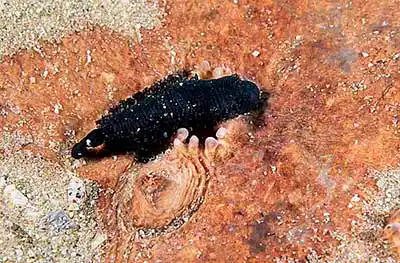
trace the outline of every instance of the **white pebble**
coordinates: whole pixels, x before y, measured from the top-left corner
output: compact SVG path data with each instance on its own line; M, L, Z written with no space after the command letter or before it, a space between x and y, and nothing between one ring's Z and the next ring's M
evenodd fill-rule
M356 194L352 197L351 202L359 202L360 201L360 197Z
M93 239L91 242L91 245L92 249L95 249L105 242L107 240L107 236L103 234L97 234Z
M368 57L369 55L369 53L367 52L361 52L362 56L364 57Z
M20 207L25 207L28 203L28 198L21 193L18 189L16 189L15 185L11 184L12 185L7 185L4 190L3 196L3 200L7 203L8 203L11 208L13 208L17 206Z
M53 105L54 111L53 109L54 113L59 114L60 110L64 109L63 108L61 104L59 103Z
M69 183L67 191L68 197L68 202L71 204L77 204L79 205L83 203L86 199L86 189L84 181L82 179L74 177Z
M256 50L252 52L252 54L254 57L258 57L260 54L261 53L257 50Z

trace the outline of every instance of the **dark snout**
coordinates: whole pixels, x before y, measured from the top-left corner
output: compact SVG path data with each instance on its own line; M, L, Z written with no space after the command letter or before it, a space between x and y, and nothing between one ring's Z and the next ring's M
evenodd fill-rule
M73 158L78 159L87 156L89 152L89 148L93 148L99 146L104 143L104 136L101 130L99 129L94 129L84 138L78 143L74 145L71 151L71 155Z
M86 146L85 145L84 141L82 141L74 145L71 151L71 156L76 159L79 159L87 155L88 151Z

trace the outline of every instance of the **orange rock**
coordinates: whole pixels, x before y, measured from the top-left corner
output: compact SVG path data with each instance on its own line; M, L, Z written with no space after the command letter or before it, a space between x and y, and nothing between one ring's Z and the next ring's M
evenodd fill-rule
M385 226L384 233L384 237L390 244L392 248L392 249L397 256L400 257L400 209L398 208L393 210L392 214L388 220L388 224Z
M242 134L247 137L229 157L216 163L214 176L210 176L204 202L188 223L168 235L147 239L124 235L131 232L110 235L109 246L116 248L131 248L131 262L183 262L187 261L218 262L272 262L276 258L293 258L304 261L311 248L319 254L329 254L339 241L326 233L350 231L352 218L359 217L359 210L347 206L357 190L357 184L374 185L363 176L368 168L380 169L397 166L400 161L399 151L400 147L398 117L400 113L400 87L396 44L400 39L394 32L399 9L390 1L348 2L262 1L192 1L170 1L164 26L156 31L143 31L141 43L134 43L130 46L125 38L103 29L78 33L64 39L59 46L48 45L43 48L44 57L31 51L20 53L0 64L0 124L3 132L23 132L32 136L33 140L29 147L49 159L56 161L61 156L67 156L72 145L94 127L94 121L112 105L177 69L192 68L207 60L210 69L225 68L257 82L261 88L270 92L269 106L263 117L264 126ZM101 185L112 188L130 161L119 157L115 162L105 159L82 167L79 171L83 176L99 181ZM118 229L130 229L132 221L118 219L121 224ZM109 200L104 197L99 204L102 212L106 213ZM92 62L86 65L85 58L88 47L91 51ZM141 203L127 203L125 207L141 207ZM157 188L167 181L153 181ZM368 57L360 56L361 51L368 51ZM323 215L328 213L330 221L325 221ZM126 262L121 257L115 262ZM257 49L259 56L251 55ZM151 189L149 185L142 189Z
M155 237L173 232L189 221L201 206L204 201L210 177L215 176L215 161L220 160L229 156L225 153L232 149L233 145L229 145L229 141L233 141L236 131L231 129L241 124L241 120L227 122L227 128L221 127L217 132L218 140L211 137L206 139L204 149L200 149L199 140L195 135L190 137L187 129L180 129L174 142L174 148L161 158L150 162L123 174L119 180L111 201L105 209L104 223L112 236L118 236L120 240L109 247L107 259L120 258L132 254L129 250L129 243L133 238L146 239ZM189 140L187 146L183 141Z

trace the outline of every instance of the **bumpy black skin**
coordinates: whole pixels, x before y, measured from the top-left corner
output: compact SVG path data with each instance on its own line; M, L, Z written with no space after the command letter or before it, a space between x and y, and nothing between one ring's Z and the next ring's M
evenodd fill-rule
M90 155L90 148L103 145L106 150L112 153L127 152L134 152L138 160L144 162L163 151L169 146L171 137L178 129L184 127L193 132L212 128L220 122L247 113L261 109L265 103L267 93L262 94L256 85L250 81L242 80L235 75L209 80L200 80L188 77L188 73L184 72L177 75L172 75L148 88L131 96L109 111L108 115L97 121L98 128L94 130L72 148L72 157L79 158Z

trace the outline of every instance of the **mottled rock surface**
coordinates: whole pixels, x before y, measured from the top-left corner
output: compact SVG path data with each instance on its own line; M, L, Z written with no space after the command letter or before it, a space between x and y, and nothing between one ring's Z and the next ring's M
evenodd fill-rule
M394 250L384 242L383 229L395 207L399 206L398 183L390 174L397 173L400 159L399 121L400 101L399 65L400 61L400 39L399 4L393 1L339 1L335 2L309 1L171 1L166 3L166 16L162 26L154 30L141 30L140 42L103 28L97 27L63 38L59 44L44 44L40 52L26 51L7 58L0 66L0 120L3 156L9 156L22 149L39 154L51 162L62 162L75 170L80 176L97 182L105 189L115 190L120 175L137 164L128 156L74 163L69 156L69 149L95 126L95 122L105 110L130 94L181 68L201 68L207 63L212 69L226 68L258 83L261 88L270 92L269 106L263 117L265 125L249 132L239 143L240 149L229 158L216 164L214 176L210 177L205 199L201 207L186 224L173 233L146 239L138 237L132 240L109 236L105 250L112 244L131 248L127 253L134 262L303 262L306 258L310 262L396 262ZM103 209L109 195L103 195L98 205Z

